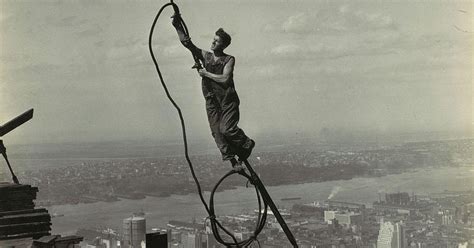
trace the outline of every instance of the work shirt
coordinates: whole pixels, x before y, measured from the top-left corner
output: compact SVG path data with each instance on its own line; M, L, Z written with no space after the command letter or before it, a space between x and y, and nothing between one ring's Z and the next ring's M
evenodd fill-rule
M203 94L206 99L214 98L221 107L230 103L239 103L239 99L234 86L233 75L230 75L228 81L224 83L220 83L213 80L207 77L202 77L202 88ZM204 67L208 72L219 75L222 75L225 66L233 56L229 55L218 57L214 57L212 52L206 52L204 56Z

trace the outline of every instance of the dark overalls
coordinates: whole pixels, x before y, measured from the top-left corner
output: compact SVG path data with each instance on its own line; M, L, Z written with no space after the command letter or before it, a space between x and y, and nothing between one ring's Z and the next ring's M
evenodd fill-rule
M229 160L242 153L245 149L249 149L253 141L245 135L244 131L237 126L239 119L239 107L240 101L235 89L232 74L226 83L219 83L207 77L202 77L202 89L206 102L206 109L211 132L222 155L222 160ZM209 72L215 74L223 74L224 65L233 57L229 55L224 56L214 59L212 52L206 52L203 60L205 69Z

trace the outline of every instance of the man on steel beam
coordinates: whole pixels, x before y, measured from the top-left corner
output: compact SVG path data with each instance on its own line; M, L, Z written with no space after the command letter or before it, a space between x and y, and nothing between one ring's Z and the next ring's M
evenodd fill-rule
M246 135L242 129L238 127L239 117L239 107L240 101L234 86L233 75L235 60L233 56L224 53L224 49L231 44L231 36L221 28L216 31L210 48L211 52L203 50L195 46L191 41L190 37L186 35L180 22L180 14L173 16L172 24L176 29L181 43L190 50L194 57L199 59L202 63L204 68L199 69L198 72L202 79L202 91L204 96L207 115L212 135L222 155L223 161L230 161L234 168L238 163L235 157L237 155L240 161L246 160L250 155L255 145L254 141Z

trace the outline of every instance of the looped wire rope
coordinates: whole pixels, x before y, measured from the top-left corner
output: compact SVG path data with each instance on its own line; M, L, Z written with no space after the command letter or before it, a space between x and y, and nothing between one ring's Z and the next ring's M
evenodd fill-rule
M211 192L209 207L204 198L201 187L188 153L188 148L185 124L181 109L171 96L162 76L158 63L153 52L152 43L153 34L155 26L163 10L168 6L172 6L178 13L174 13L179 15L179 9L177 5L172 1L163 5L156 15L150 30L148 44L150 53L161 83L169 100L173 105L177 111L180 119L183 139L185 157L191 172L192 176L197 187L198 193L201 201L204 206L211 224L211 228L214 236L218 242L228 247L248 247L256 240L260 248L260 244L257 237L264 227L266 222L268 204L263 200L263 214L262 211L262 201L260 192L254 182L254 178L243 171L232 170L226 174L220 179ZM248 239L242 241L238 241L235 236L220 223L215 215L214 202L214 194L221 183L228 177L234 174L239 174L245 177L253 184L254 184L257 196L259 209L256 224L256 228L252 236ZM225 232L232 240L232 242L226 241L222 238L219 232L219 229ZM189 38L189 33L185 22L179 17L180 23L185 33Z

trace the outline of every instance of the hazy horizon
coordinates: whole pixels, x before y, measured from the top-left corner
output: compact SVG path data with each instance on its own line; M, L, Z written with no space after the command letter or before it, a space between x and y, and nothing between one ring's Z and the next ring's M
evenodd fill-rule
M261 133L255 138L259 143L270 144L281 143L283 142L290 145L294 142L322 143L332 144L343 143L372 143L377 142L381 144L388 143L399 143L422 142L469 139L474 139L474 135L469 132L457 131L423 131L382 133L378 133L373 130L330 129L330 136L324 136L322 130L318 133L297 133L287 132ZM148 145L173 145L178 144L182 147L183 143L182 136L176 137L144 137L117 138L111 137L110 139L92 140L73 139L69 140L53 140L46 141L42 140L23 142L16 139L9 140L8 134L3 138L5 145L20 146L32 146L44 144L49 145L56 145L69 144L74 145L87 144L128 143L135 144L142 143ZM211 135L208 136L204 135L194 135L187 139L189 144L194 144L215 145ZM193 130L187 130L188 133Z
M77 141L50 143L39 143L17 144L6 141L9 157L18 162L22 159L30 160L85 159L114 159L126 158L131 159L169 157L180 156L184 158L184 148L182 139L165 140L149 139L123 140ZM364 133L342 133L317 137L293 136L289 137L281 136L271 136L257 137L256 140L258 145L255 149L254 154L281 152L322 152L331 150L336 151L365 151L385 149L396 149L406 144L421 142L441 142L453 140L474 140L473 136L462 136L462 134L448 133L433 133L402 133L390 136L376 135L368 136ZM215 154L218 159L218 151L214 142L211 138L194 139L188 140L188 151L191 156Z

